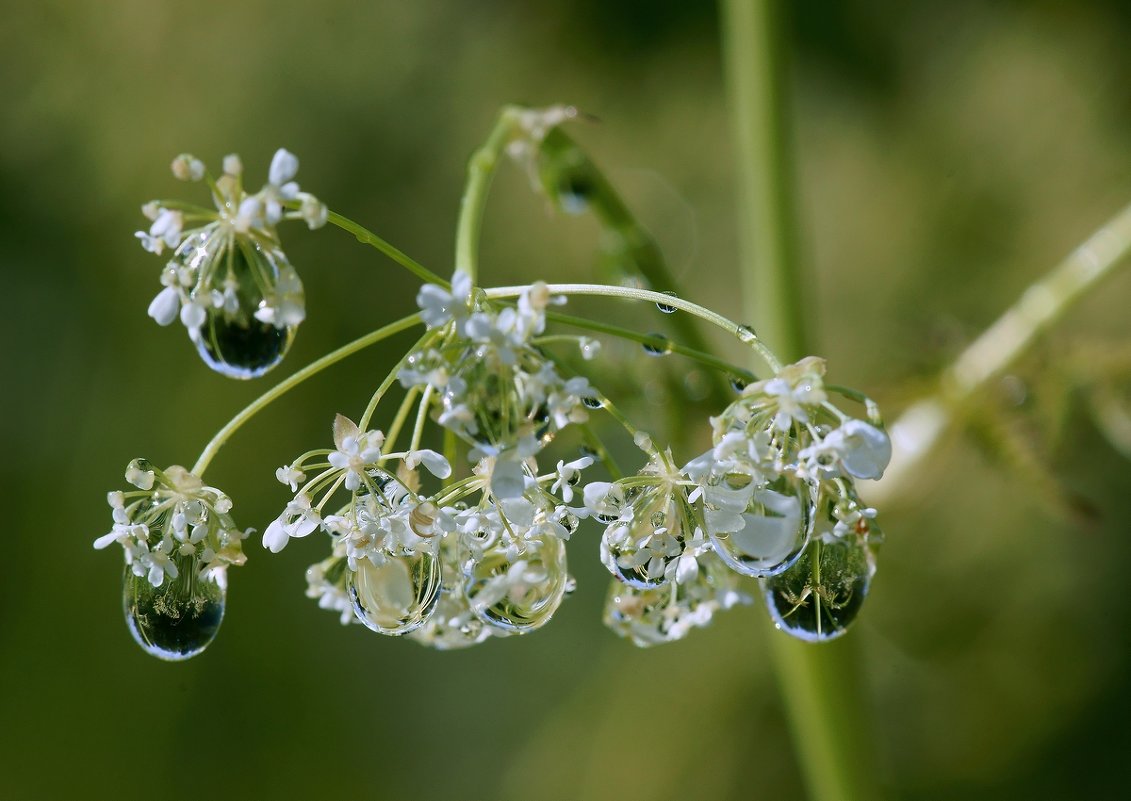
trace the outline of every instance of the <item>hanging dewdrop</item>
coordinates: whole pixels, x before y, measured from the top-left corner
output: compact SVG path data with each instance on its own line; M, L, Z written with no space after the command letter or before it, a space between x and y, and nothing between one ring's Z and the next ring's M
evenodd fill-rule
M169 325L179 318L206 364L214 370L233 378L255 378L280 363L306 313L302 282L281 249L275 225L285 219L303 219L312 230L326 224L328 209L312 195L301 192L293 179L299 166L296 156L281 148L272 159L267 185L253 195L244 191L242 163L237 155L225 156L221 178L214 180L201 161L185 153L172 162L173 175L183 181L205 181L210 188L215 210L175 201L154 201L143 206L143 212L152 222L150 229L136 234L145 249L157 255L172 254L161 275L162 289L147 310L159 325ZM299 207L293 211L284 211L285 202Z

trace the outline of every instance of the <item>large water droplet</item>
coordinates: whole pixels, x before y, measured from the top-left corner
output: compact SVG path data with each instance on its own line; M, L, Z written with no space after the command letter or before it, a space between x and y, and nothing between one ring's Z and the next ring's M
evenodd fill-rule
M588 177L579 172L571 173L567 172L558 180L556 197L560 208L566 213L576 215L582 214L588 210L590 197L593 192L593 187Z
M655 356L661 356L666 355L672 352L672 343L666 336L656 333L649 334L651 340L642 344L642 348L648 355Z
M667 314L672 314L676 312L676 307L661 302L657 302L656 306L660 312ZM674 297L678 297L675 292L669 291L665 291L663 294Z
M180 573L175 581L167 576L161 586L153 587L146 576L137 576L127 567L124 580L123 604L126 621L132 637L149 654L166 661L181 661L201 653L215 637L222 621L225 607L225 590L213 581L198 578L200 568L195 557L173 557Z
M565 546L561 539L548 535L544 540L527 542L525 552L510 560L502 548L492 548L474 561L466 579L464 590L473 612L488 625L504 633L525 633L541 627L549 621L564 597L568 581Z
M442 578L439 599L435 610L428 618L424 625L408 634L408 638L438 650L452 650L465 648L484 642L493 634L502 634L485 624L472 612L464 591L464 574L461 566L463 561L470 558L466 549L462 548L455 537L446 537L440 540L439 550Z
M799 559L809 539L812 517L809 485L784 478L764 487L751 486L733 487L727 482L706 488L704 494L706 504L705 519L707 530L716 552L729 567L743 575L761 577L775 575L786 570Z
M826 641L841 636L857 616L867 595L875 569L874 547L867 538L850 536L838 539L822 537L813 541L795 564L784 573L762 581L764 597L773 622L777 628L799 639L810 641Z
M287 280L298 283L298 279L281 251L265 249L256 244L238 241L231 246L229 263L227 250L218 253L213 282L215 287L223 287L228 276L232 279L228 286L235 294L235 304L208 307L206 322L201 328L196 343L199 354L210 368L228 377L246 379L259 377L281 362L293 340L297 325L278 326L256 318L255 313L266 305L265 297L285 273Z
M351 574L348 584L348 592L358 619L371 630L387 635L402 635L422 627L436 608L441 589L441 569L439 561L428 551L420 551L413 557L389 557L383 565L376 566L367 559L358 560L356 572Z

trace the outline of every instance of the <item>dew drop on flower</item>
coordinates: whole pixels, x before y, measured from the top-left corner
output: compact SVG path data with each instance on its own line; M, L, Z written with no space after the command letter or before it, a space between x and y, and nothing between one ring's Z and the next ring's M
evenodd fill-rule
M412 557L389 557L384 564L377 566L367 559L358 560L356 571L351 573L348 583L348 593L359 621L372 630L382 634L401 635L416 630L425 624L436 608L441 588L441 564L430 552L422 550Z
M173 557L179 571L177 580L166 576L161 586L153 587L145 575L137 576L127 567L124 580L123 604L126 621L132 637L148 654L166 661L186 660L202 652L215 638L223 618L225 606L225 590L213 581L199 578L200 567L194 557Z
M706 528L716 552L729 567L743 575L761 577L775 575L786 570L799 559L809 539L812 517L811 502L807 485L782 478L768 486L752 489L732 486L728 481L706 489L705 496L707 507L705 513Z
M746 388L747 382L739 377L732 377L729 382L733 390L740 393Z
M836 539L822 537L813 541L794 565L783 573L761 581L767 608L776 627L794 637L808 641L826 641L841 636L857 616L867 595L875 569L874 547L869 538L849 536Z
M643 349L648 355L655 356L661 356L666 355L672 352L672 344L668 338L661 334L653 333L649 335L652 341L641 344Z
M548 536L542 540L527 542L524 552L510 559L502 548L491 548L473 562L466 579L464 590L473 613L499 633L525 633L539 628L548 622L563 600L569 580L564 543L556 537Z
M205 325L201 327L196 344L199 354L210 368L228 377L246 379L259 377L281 362L293 339L298 324L285 324L288 309L275 309L276 314L284 316L280 325L257 318L255 313L268 307L267 297L274 297L279 286L290 296L276 299L276 303L296 302L301 306L301 283L281 251L264 249L255 244L239 241L217 255L213 284L220 291L234 291L235 303L208 307Z
M603 408L604 404L603 400L599 397L586 396L582 398L583 403L587 408L594 409L599 409Z

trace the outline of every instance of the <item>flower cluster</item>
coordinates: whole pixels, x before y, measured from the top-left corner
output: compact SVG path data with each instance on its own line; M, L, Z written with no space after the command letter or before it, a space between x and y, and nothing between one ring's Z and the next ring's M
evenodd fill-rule
M225 588L227 567L245 563L241 542L251 533L237 528L229 513L233 505L229 497L214 487L205 486L200 479L181 466L175 465L161 471L142 458L129 463L125 477L136 489L128 491L115 491L108 494L114 522L112 530L94 541L94 548L103 549L116 542L122 545L128 570L135 576L143 578L153 587L160 587L168 580L176 580L186 571Z
M806 639L827 639L843 632L862 600L874 570L874 550L880 540L873 509L864 507L855 493L855 479L880 479L892 453L888 436L875 424L849 417L829 402L823 380L825 361L813 356L782 369L773 378L751 384L718 418L713 418L713 447L677 470L669 454L654 453L639 474L612 483L596 482L585 487L586 506L606 526L601 543L602 562L627 590L614 588L606 616L622 633L632 615L652 614L662 599L673 610L677 598L694 599L698 593L686 585L706 585L708 590L728 586L710 566L717 559L738 574L759 578L776 624ZM697 606L695 621L705 621L721 604ZM667 637L683 636L688 626L664 630ZM675 585L657 596L653 591Z
M533 284L512 307L496 308L474 302L469 277L457 271L450 290L430 284L422 288L417 298L430 333L419 350L407 355L398 376L410 399L420 396L417 428L410 449L398 451L381 431L364 430L340 415L334 425L335 450L313 450L276 472L276 478L297 493L282 514L264 531L264 546L277 552L291 539L321 529L331 537L331 556L308 570L308 594L324 607L341 612L343 622L355 620L380 633L404 635L441 649L473 645L489 637L525 633L546 624L571 587L564 545L589 511L582 505L571 506L582 471L594 464L593 456L584 454L542 474L536 457L568 425L585 421L597 395L586 379L563 379L535 341L545 328L545 307L561 301L550 296L544 284ZM440 453L418 447L422 425L431 411L435 422L465 441L473 467L469 475L430 494L421 492L421 466L436 479L450 480L453 468ZM348 492L348 502L332 514L324 513L330 498L341 488Z
M177 157L171 165L175 176L183 181L208 181L216 210L186 204L154 201L143 206L143 213L153 222L148 230L136 234L145 250L158 255L173 251L160 278L163 288L150 304L148 312L160 325L169 325L179 317L208 366L231 377L248 378L260 375L282 360L296 328L306 315L302 282L281 249L275 226L285 218L303 219L311 229L324 225L329 215L324 204L301 190L293 179L299 166L296 156L280 148L271 162L267 184L253 195L244 190L239 156L226 156L221 177L212 181L202 162L187 153ZM285 212L285 204L298 209Z

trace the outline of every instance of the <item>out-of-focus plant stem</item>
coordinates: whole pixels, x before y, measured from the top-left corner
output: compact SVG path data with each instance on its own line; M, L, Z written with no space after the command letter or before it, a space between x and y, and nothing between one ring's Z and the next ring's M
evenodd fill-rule
M790 147L785 112L786 76L784 61L787 52L780 0L721 0L724 59L730 100L739 180L739 220L744 312L770 347L788 360L800 358L809 352L798 262ZM851 634L836 642L818 645L798 642L774 630L766 635L802 773L810 797L822 801L867 801L880 798L867 706L863 700L859 661Z

